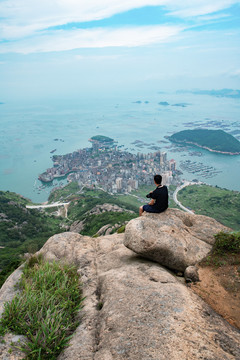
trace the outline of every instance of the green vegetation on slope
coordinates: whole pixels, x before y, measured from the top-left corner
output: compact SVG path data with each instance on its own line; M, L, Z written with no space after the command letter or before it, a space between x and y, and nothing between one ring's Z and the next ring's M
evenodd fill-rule
M240 142L236 138L222 130L195 129L197 130L184 130L174 134L168 138L169 140L175 142L192 143L200 145L198 146L206 147L215 151L230 153L240 153Z
M63 223L69 227L75 222L82 222L83 226L79 230L81 234L92 236L96 234L100 228L108 224L112 226L118 224L113 231L117 231L120 228L124 229L125 223L138 216L138 207L149 202L145 195L155 186L143 186L129 195L112 195L96 188L90 189L88 188L80 189L77 183L72 182L66 186L51 193L49 198L50 202L61 201L71 201L68 211L68 219L57 218L52 214L56 209L47 209L43 211L26 209L27 200L17 194L8 192L0 192L0 247L0 269L2 269L0 276L0 286L4 282L6 278L21 262L19 255L28 252L34 253L41 248L51 235L64 231L59 225ZM240 230L240 222L239 218L240 208L240 194L237 192L212 187L204 185L200 186L194 185L185 188L178 193L178 199L186 206L194 210L198 214L207 215L236 230ZM116 212L112 210L104 212L100 206L105 204L117 205L122 208L122 212ZM169 207L177 207L170 196L176 188L173 186L169 186Z
M74 199L80 190L79 186L77 182L70 182L70 183L63 187L64 188L59 188L51 192L48 198L48 202L51 203L59 201L70 201Z
M49 198L49 202L64 201L72 201L70 206L68 215L69 219L76 221L77 220L83 220L82 216L88 211L92 209L94 206L99 205L106 203L115 204L127 210L133 210L137 215L140 206L149 202L149 199L146 198L146 194L153 190L155 186L154 185L144 185L138 188L140 189L134 191L130 194L126 195L124 194L112 195L106 192L96 189L92 189L84 188L80 193L80 187L76 182L72 182L63 188L57 189L50 194ZM177 207L173 201L171 195L174 191L176 187L170 184L169 189L169 207ZM101 226L105 225L103 222ZM107 224L112 222L106 222Z
M129 221L138 216L135 214L130 214L126 212L121 213L117 212L113 212L109 211L111 212L105 212L101 214L88 216L87 219L86 224L81 232L82 235L86 235L91 236L95 235L100 228L105 225L108 224L112 225L119 224L119 228L121 228L125 222L125 221Z
M116 224L121 224L138 216L139 206L149 203L149 201L145 196L156 186L146 185L142 186L137 190L128 195L118 194L120 195L113 195L98 189L94 189L84 188L80 193L80 189L77 183L71 183L66 186L51 193L49 200L54 201L72 201L68 210L68 219L71 221L84 221L84 227L81 231L81 235L87 235L92 236L103 226L107 224L113 225ZM107 204L117 205L125 210L123 213L115 212L110 211L95 215L96 214L91 215L87 213L97 205ZM176 207L176 205L173 201L170 195L169 202L169 207ZM175 186L169 186L169 194L172 194L175 189ZM129 210L134 211L134 214L127 212Z
M40 211L36 209L26 209L26 205L29 201L21 196L11 192L5 192L1 191L0 196L0 287L9 275L20 265L21 261L20 255L28 252L33 253L40 249L49 238L56 233L62 232L61 224L64 220L53 215L56 209L47 209ZM70 225L75 221L85 221L85 227L81 232L82 234L92 236L103 226L107 224L123 226L125 222L137 216L139 207L141 203L134 197L113 196L100 190L94 189L90 190L85 188L79 193L80 189L77 183L72 182L66 186L51 193L49 198L49 202L62 201L71 201L68 211L68 219L64 219L65 225ZM97 205L101 205L106 203L119 206L124 209L122 213L116 212L107 212L97 215L96 214L90 215L85 213L91 210ZM135 213L126 212L128 209Z
M213 247L213 253L220 254L231 253L236 254L240 253L240 232L227 233L221 232L215 235L215 237L216 241Z
M68 211L68 216L69 220L74 221L85 221L83 230L81 232L82 235L87 235L91 236L95 234L101 227L107 224L112 224L110 225L119 224L120 227L125 221L128 221L137 216L138 211L138 207L134 204L129 203L124 199L121 198L121 196L117 197L100 190L96 190L84 189L84 192L81 194L75 195L75 199L70 205ZM99 214L89 214L88 212L98 205L107 204L117 205L123 209L123 212L117 212L109 211L103 212ZM135 213L130 213L126 210L132 210Z
M6 278L20 263L19 255L28 252L35 252L40 249L50 236L63 230L60 229L60 220L55 217L50 216L45 213L38 210L31 209L31 210L26 209L26 204L30 202L21 196L11 192L6 192L0 191L0 269L2 270L0 274L0 287Z
M26 359L36 360L40 359L45 360L49 359L54 360L68 343L69 337L74 331L79 323L76 319L77 313L81 307L82 300L82 294L78 275L75 267L58 263L52 263L44 262L41 257L32 257L29 261L24 270L19 286L21 292L15 296L11 303L7 303L0 323L1 334L10 331L27 337L27 342L21 346L22 350L26 353Z
M240 232L232 232L230 233L220 232L214 236L216 240L210 255L201 262L201 265L206 266L212 265L217 267L226 266L232 266L240 264ZM233 274L236 272L232 268L232 274L233 278L240 276L240 268L237 274ZM239 289L239 282L234 280L234 281ZM225 270L229 273L229 268Z
M178 200L185 206L194 210L196 214L206 215L214 218L221 223L235 230L240 230L240 193L238 192L205 185L191 185L193 186L188 186L179 191L178 196Z

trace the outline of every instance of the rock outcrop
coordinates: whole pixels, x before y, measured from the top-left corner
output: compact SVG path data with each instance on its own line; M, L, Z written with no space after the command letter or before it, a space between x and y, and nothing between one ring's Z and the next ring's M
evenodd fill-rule
M146 213L141 217L132 220L126 225L124 245L138 254L142 256L155 261L162 265L174 270L183 271L190 265L194 265L206 257L211 250L215 240L213 235L221 231L226 231L230 230L213 219L206 216L190 214L177 209L168 209L164 212L159 214L154 214Z
M24 358L24 354L16 347L19 347L19 341L24 342L25 338L21 336L13 334L5 334L5 336L0 338L0 360L20 360ZM21 266L11 274L3 285L0 290L0 318L4 310L4 306L5 302L11 302L16 295L17 295L18 291L15 286L20 279L22 274L22 270L23 266Z
M71 345L60 355L59 360L76 360L80 359L109 360L129 359L134 360L145 359L172 360L187 359L191 360L198 359L237 359L240 354L238 347L240 339L240 334L212 310L199 298L184 285L178 281L176 277L158 264L140 258L123 245L124 234L110 235L94 239L76 234L64 233L52 237L45 245L41 251L47 259L66 260L76 264L82 277L84 294L86 298L82 322L71 341Z
M104 203L105 204L97 205L93 208L85 213L85 218L81 221L77 220L72 223L69 229L72 232L80 233L83 231L86 224L88 220L88 217L92 215L98 215L102 214L106 212L110 212L125 213L134 214L134 211L125 209L114 204ZM109 224L103 226L97 231L96 235L100 236L104 235L108 235L127 223L128 222L124 222L122 223L113 225Z
M118 213L127 212L133 214L134 214L134 211L125 209L115 204L114 204L105 203L101 205L97 205L92 209L87 212L86 211L86 215L98 215L105 212L120 212Z
M198 360L202 359L215 360L240 360L240 333L217 314L186 286L172 273L157 263L140 257L123 245L124 234L115 234L96 238L92 238L69 232L52 236L40 251L47 260L65 261L76 264L83 283L83 295L86 296L85 305L82 311L82 321L70 342L70 346L59 356L58 360L122 360L126 359L137 360L180 360ZM0 299L5 297L2 292Z

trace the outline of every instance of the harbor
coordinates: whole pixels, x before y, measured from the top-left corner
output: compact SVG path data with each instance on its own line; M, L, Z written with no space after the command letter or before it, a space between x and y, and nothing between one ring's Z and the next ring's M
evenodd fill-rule
M180 168L183 170L188 172L189 173L196 174L196 176L200 176L206 178L211 178L222 172L221 170L217 170L215 167L208 165L206 165L201 162L194 161L188 160L183 160L185 161L180 161Z

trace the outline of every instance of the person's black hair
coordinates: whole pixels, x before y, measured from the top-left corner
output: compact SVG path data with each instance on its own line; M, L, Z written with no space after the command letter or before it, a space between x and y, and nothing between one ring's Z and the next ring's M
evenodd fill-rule
M162 180L162 176L160 175L155 175L154 178L155 183L159 185L161 185Z

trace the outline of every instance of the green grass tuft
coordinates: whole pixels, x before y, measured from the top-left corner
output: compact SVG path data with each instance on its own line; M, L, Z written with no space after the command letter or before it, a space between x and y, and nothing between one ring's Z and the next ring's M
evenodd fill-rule
M213 252L219 254L231 253L236 254L240 253L240 232L236 232L228 233L221 232L215 235L215 237L216 241L213 247Z
M118 234L126 232L125 231L126 226L124 225L120 227L117 231Z
M19 284L20 294L16 295L11 303L6 303L0 324L1 333L11 331L17 334L27 336L27 343L21 345L21 350L26 353L26 359L37 360L54 360L66 346L73 332L79 324L79 320L75 318L82 305L83 299L78 275L75 267L60 263L51 263L43 261L43 259L35 257L29 260L23 271L23 274Z
M240 232L232 232L230 233L220 232L214 236L216 240L211 252L201 263L201 265L206 266L211 266L220 267L226 265L240 265Z

